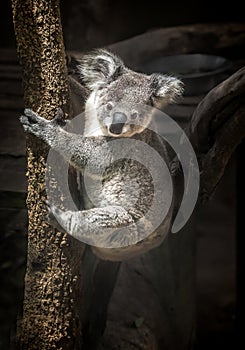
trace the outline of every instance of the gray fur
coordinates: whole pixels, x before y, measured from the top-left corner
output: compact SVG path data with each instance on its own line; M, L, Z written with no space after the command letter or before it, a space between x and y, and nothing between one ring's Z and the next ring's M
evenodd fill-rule
M102 181L103 185L100 193L96 193L96 208L88 207L84 210L75 212L69 211L64 212L49 202L48 206L50 219L55 226L62 226L64 230L79 240L94 245L116 247L119 241L123 248L119 249L111 249L117 254L121 249L129 257L131 247L126 246L134 244L140 240L141 234L134 224L140 218L144 217L151 204L154 188L150 174L142 165L132 160L122 160L114 162L114 154L108 142L116 137L132 137L145 142L156 149L162 157L167 158L165 146L161 139L147 129L151 116L144 116L141 110L141 105L153 105L160 98L167 103L172 101L182 93L182 84L178 79L157 74L149 76L129 70L118 57L105 50L99 50L85 57L78 68L83 82L90 92L85 109L86 119L84 136L65 131L61 126L63 122L60 109L56 118L51 121L42 118L30 109L25 109L25 114L20 119L25 131L35 135L57 151L68 161L80 171L86 166L90 166L91 176L95 176L103 165L103 160L110 160L111 164L103 174ZM110 132L110 128L113 123L113 115L123 111L127 119L120 134L114 134ZM136 250L143 251L155 245L154 240L160 242L158 233L153 233L150 237L137 244ZM130 225L128 236L120 236L120 228ZM130 121L133 114L139 125L131 125ZM59 225L54 222L54 215L59 218ZM137 199L134 192L138 185ZM97 131L93 133L93 127L97 127ZM147 223L150 231L151 223ZM109 249L103 249L108 253Z
M95 89L107 84L116 79L122 73L124 69L124 65L120 58L113 54L105 50L101 49L98 49L90 54L85 55L83 59L78 67L78 70L80 74L80 78L85 82L88 88L92 91Z

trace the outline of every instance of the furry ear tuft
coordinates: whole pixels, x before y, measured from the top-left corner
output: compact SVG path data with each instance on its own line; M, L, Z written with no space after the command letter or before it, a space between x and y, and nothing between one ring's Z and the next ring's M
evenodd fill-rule
M98 49L83 57L80 64L77 68L79 73L82 80L88 88L92 91L96 89L105 84L109 84L110 82L114 80L120 75L121 75L124 68L124 64L120 58L108 51L103 49Z
M178 97L182 96L184 90L183 87L183 83L178 79L174 77L169 76L156 73L153 73L151 76L152 97L158 99L162 99L168 103L174 102Z

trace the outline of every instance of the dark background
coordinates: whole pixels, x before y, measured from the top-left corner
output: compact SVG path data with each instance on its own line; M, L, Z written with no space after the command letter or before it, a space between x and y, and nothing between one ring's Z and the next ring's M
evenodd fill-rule
M65 42L66 48L70 50L82 50L104 45L130 37L154 28L172 26L195 23L218 22L225 22L244 21L244 14L242 2L238 0L233 1L209 0L203 1L185 0L181 1L165 0L140 1L124 0L62 0L61 3L61 10ZM15 45L10 0L2 0L0 3L0 12L1 16L0 27L0 47L11 47Z
M241 218L237 220L238 210L237 203L242 209L241 190L243 181L241 165L239 169L239 177L237 183L237 163L241 164L241 150L233 156L225 175L212 201L207 205L200 209L199 220L197 227L197 343L197 349L220 349L229 348L236 349L237 335L237 314L240 320L239 327L242 332L242 312L237 312L237 294L239 298L240 307L242 307L242 283L237 284L237 270L242 279L243 273L242 247L244 243ZM191 0L179 1L166 1L154 0L150 1L114 0L62 0L61 9L64 37L66 49L82 51L116 42L155 28L199 23L244 22L244 14L241 1L195 1ZM0 349L7 349L7 337L13 332L16 313L21 304L26 248L26 214L24 201L25 191L15 198L19 201L14 210L5 211L6 194L3 182L0 191L1 200L0 225L2 231L0 239L0 272L1 288L0 297L1 301L0 310ZM0 48L15 48L15 41L12 21L11 4L10 0L0 0ZM18 157L14 156L16 167L22 169L21 179L16 171L16 182L21 182L23 177L23 164L24 156ZM17 227L7 226L13 220L21 220L21 225ZM6 111L0 107L0 119L7 117ZM6 164L6 156L0 145L0 155ZM2 131L6 134L11 133L11 127ZM18 114L18 108L11 108L13 114ZM239 221L241 234L237 236ZM21 146L24 144L24 135L22 135ZM240 264L237 269L237 260ZM12 263L17 261L17 265Z

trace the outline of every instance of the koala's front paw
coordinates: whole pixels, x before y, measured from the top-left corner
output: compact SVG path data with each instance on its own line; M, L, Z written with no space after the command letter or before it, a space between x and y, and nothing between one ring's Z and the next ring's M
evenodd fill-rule
M42 139L48 143L49 145L51 141L51 138L56 136L56 132L58 127L66 125L67 121L63 118L63 112L61 108L58 108L57 114L56 115L54 119L50 121L45 119L45 118L40 117L37 113L30 109L25 109L24 113L26 113L20 117L20 121L22 124L25 131L30 133Z
M43 138L44 135L47 130L48 126L49 128L50 123L49 121L41 117L31 109L25 109L24 113L26 113L20 117L20 121L22 124L25 131L35 135L36 136Z

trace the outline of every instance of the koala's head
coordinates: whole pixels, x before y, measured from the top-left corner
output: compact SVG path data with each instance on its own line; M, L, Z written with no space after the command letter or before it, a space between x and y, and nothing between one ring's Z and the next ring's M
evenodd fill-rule
M101 133L101 135L117 137L129 137L144 130L149 125L152 116L149 110L144 108L145 105L156 107L160 101L161 105L173 102L177 96L182 95L182 85L181 81L173 77L168 76L155 73L150 75L143 74L133 71L126 67L120 58L105 50L100 49L95 51L91 54L85 56L78 68L82 80L89 91L89 96L86 104L85 111L89 118L94 119L98 122ZM94 122L90 120L91 124Z

